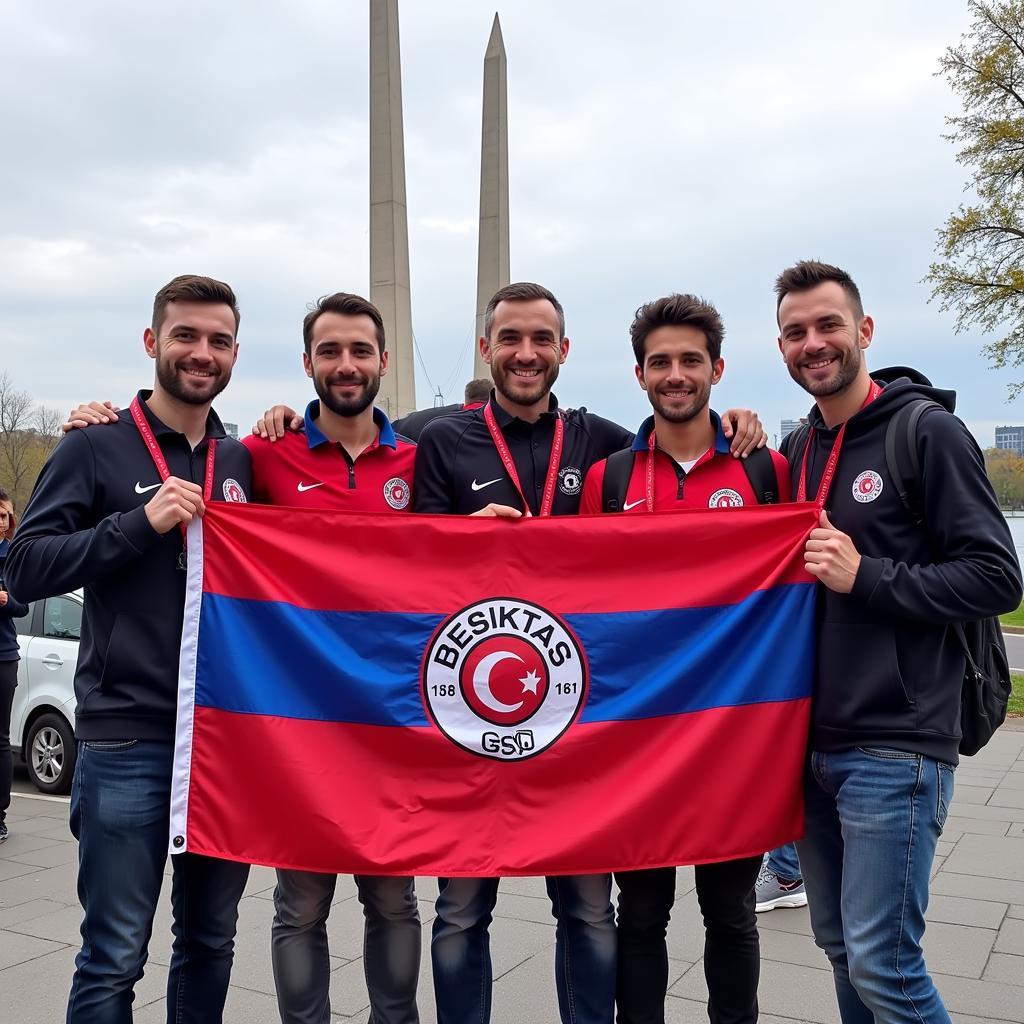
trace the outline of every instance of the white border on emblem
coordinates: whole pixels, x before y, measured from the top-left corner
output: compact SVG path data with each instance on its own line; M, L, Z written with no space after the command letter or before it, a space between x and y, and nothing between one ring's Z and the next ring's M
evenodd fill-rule
M187 571L185 605L180 650L175 738L170 807L169 854L179 854L187 851L188 803L193 740L195 684L199 627L203 590L203 520L196 517L188 527L187 538Z

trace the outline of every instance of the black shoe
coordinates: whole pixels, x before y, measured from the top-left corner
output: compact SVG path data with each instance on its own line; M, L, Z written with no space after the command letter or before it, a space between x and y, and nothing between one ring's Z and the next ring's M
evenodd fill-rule
M0 844L6 841L8 837L8 831L7 827L5 823L0 822Z

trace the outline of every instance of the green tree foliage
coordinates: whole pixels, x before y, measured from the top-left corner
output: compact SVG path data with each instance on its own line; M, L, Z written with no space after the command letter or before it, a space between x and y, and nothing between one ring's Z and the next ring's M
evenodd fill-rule
M946 119L952 131L945 137L960 147L956 159L972 173L966 189L976 201L961 205L938 232L938 262L931 264L928 280L943 309L955 312L957 334L974 327L1004 335L984 348L996 367L1024 365L1024 139L1024 0L997 2L973 0L967 4L974 18L971 31L940 60L940 71L963 101L963 115ZM1024 388L1024 382L1013 387L1014 395Z

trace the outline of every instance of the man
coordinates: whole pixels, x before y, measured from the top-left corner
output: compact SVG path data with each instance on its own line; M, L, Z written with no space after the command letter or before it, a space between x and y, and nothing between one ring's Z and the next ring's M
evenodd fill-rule
M708 405L712 388L719 382L726 367L720 351L725 328L715 307L695 296L674 294L639 307L630 329L637 380L649 399L654 414L643 422L634 440L622 498L616 502L617 510L632 514L669 510L734 507L756 503L760 498L742 464L730 457L720 420ZM704 968L709 993L708 1010L712 1024L753 1024L757 1019L759 944L754 905L754 889L762 857L755 857L695 866L696 891L706 930ZM666 933L675 894L676 869L666 868L618 873L618 1024L664 1024L668 976ZM592 466L584 483L581 514L606 511L608 459ZM789 500L788 464L777 452L758 454L766 463L775 500Z
M792 378L816 399L800 446L785 442L796 496L816 498L825 509L805 548L806 567L822 584L810 758L806 784L806 837L798 845L816 942L829 954L843 1023L950 1021L926 967L921 949L931 864L952 794L959 739L964 657L952 624L989 617L1018 606L1021 596L1020 569L975 441L953 413L955 395L917 383L914 372L902 369L869 375L864 355L875 332L852 277L837 267L806 260L784 271L775 282L780 351ZM922 416L918 429L922 527L912 522L888 473L885 445L887 423L898 409L924 398L943 406Z
M494 389L486 406L473 412L436 419L422 433L417 455L414 508L419 512L469 514L508 517L577 514L586 473L593 463L628 445L633 435L617 425L583 410L561 411L551 389L570 350L562 306L549 290L533 283L515 283L498 290L487 306L480 351L491 368ZM556 919L556 984L561 1020L581 1024L604 1024L613 1018L615 979L615 936L608 875L547 878L547 887ZM432 959L438 1017L441 1024L486 1024L491 1014L491 967L488 930L497 895L499 879L441 878L432 939ZM743 414L735 429L739 449L754 445L761 434L755 419Z
M482 378L469 381L464 387L464 403L417 410L394 422L393 426L398 432L412 440L418 440L420 434L427 424L439 416L445 416L464 411L469 411L482 407L489 397L491 386L491 380Z
M84 624L76 679L78 756L71 799L71 828L79 844L78 892L84 911L82 938L67 1011L68 1024L129 1023L135 985L142 975L167 853L179 652L185 593L184 529L213 500L245 500L250 488L250 459L242 445L228 438L211 402L228 384L237 355L238 308L232 289L217 280L189 275L176 278L158 291L143 346L156 365L153 391L141 391L108 430L76 431L63 438L43 468L5 567L10 587L28 602L81 587L85 590ZM173 947L168 978L167 1016L173 1022L220 1021L229 982L238 905L249 867L186 853L172 858Z
M306 407L304 433L287 432L273 445L268 438L249 436L244 441L252 456L255 500L273 504L387 512L410 511L415 445L395 433L384 412L372 406L388 364L382 315L374 305L357 295L338 293L321 298L303 322L304 366L318 397ZM283 1024L330 1024L330 961L326 926L338 878L333 874L279 869L272 937L272 959L280 1013ZM357 876L355 880L365 917L364 944L365 971L373 1024L415 1024L418 1020L416 994L421 948L421 931L413 878Z

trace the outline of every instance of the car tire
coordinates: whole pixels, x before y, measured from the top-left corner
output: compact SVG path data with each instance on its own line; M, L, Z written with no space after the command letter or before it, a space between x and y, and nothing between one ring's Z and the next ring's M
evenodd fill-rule
M70 791L77 757L77 748L72 727L63 716L57 713L45 713L33 722L26 737L24 752L28 776L37 789L46 794L65 794Z

